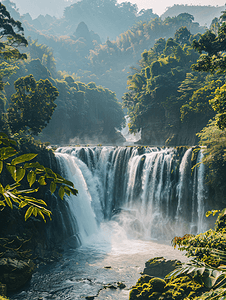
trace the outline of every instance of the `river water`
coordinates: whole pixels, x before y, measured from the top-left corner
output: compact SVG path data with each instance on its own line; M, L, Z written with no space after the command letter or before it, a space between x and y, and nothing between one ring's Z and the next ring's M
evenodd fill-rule
M131 288L136 282L144 268L145 262L151 258L162 256L168 259L179 259L185 262L185 258L179 250L174 250L169 241L164 241L143 240L128 238L127 234L117 221L110 221L102 224L101 225L98 233L89 237L84 245L76 249L67 249L59 261L45 265L39 265L32 277L30 283L20 292L11 296L11 299L24 300L36 300L55 299L59 300L90 299L108 300L112 299L116 300L129 299L129 293ZM118 282L124 283L125 288L119 288Z

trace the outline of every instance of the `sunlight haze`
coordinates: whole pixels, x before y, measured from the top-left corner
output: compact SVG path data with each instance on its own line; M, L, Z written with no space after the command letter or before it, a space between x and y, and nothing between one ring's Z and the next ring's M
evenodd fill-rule
M163 14L167 8L168 7L172 6L175 4L179 4L196 5L200 5L223 6L226 2L225 0L220 0L216 1L208 0L188 1L184 0L185 1L177 1L171 0L173 1L165 0L161 0L157 1L151 0L131 0L127 2L130 2L134 4L136 3L140 11L142 8L147 9L152 8L154 13L158 14L159 15ZM118 3L126 2L124 0L118 0Z

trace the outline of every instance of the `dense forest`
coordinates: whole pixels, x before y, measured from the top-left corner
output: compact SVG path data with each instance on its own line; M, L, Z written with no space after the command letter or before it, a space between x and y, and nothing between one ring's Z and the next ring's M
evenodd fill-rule
M214 18L219 18L223 10L224 11L225 10L225 6L214 6L206 5L200 6L202 5L191 5L175 4L171 7L168 7L166 11L161 15L161 18L164 19L168 17L172 17L176 16L181 13L188 13L194 16L194 20L198 22L200 23L198 24L204 25L210 27L211 23Z
M57 71L66 71L75 78L85 83L93 81L98 85L101 85L115 92L120 101L125 89L128 74L131 66L136 66L141 57L141 53L146 49L153 47L155 40L161 37L166 38L172 37L177 29L185 25L194 34L199 32L204 33L205 28L194 22L186 15L181 15L176 17L168 18L163 21L158 16L153 14L151 10L145 10L138 12L137 6L127 3L117 4L116 1L102 1L100 6L97 1L92 1L92 12L97 12L93 15L99 17L94 20L85 14L90 9L89 5L87 1L82 1L72 5L65 9L63 18L57 19L48 15L44 16L40 16L33 21L29 15L20 16L9 0L4 0L5 5L14 18L22 22L26 36L30 36L33 40L37 40L39 44L44 44L51 48L56 62L56 67ZM113 14L106 13L109 9L115 13ZM113 32L109 35L109 26ZM78 17L78 12L80 8L82 11ZM101 16L110 15L107 19ZM106 29L107 34L102 31ZM80 17L84 14L84 18Z
M94 1L90 7L86 0L74 3L64 9L64 15L59 19L45 15L33 20L28 14L21 16L13 3L8 0L3 0L12 17L21 21L24 28L24 32L28 42L23 51L27 59L8 62L4 74L11 73L1 94L3 116L2 120L3 126L15 134L19 123L14 121L16 108L18 110L18 90L16 84L20 78L28 78L32 73L34 82L38 84L40 80L48 80L57 90L59 94L52 105L52 115L36 133L42 141L48 141L52 143L87 143L91 142L100 143L111 143L124 142L117 130L120 130L123 123L123 115L128 111L131 120L129 125L131 133L141 130L142 137L140 143L155 145L192 145L198 142L197 134L215 114L214 106L209 104L215 98L217 89L223 85L225 75L212 72L203 73L191 68L200 57L199 48L194 49L194 45L205 32L206 28L199 25L190 13L181 13L177 16L167 17L163 20L148 10L138 11L137 6L130 3L117 4L115 0L103 1ZM116 31L108 35L106 42L101 41L107 38L94 21L91 27L91 18L88 13L91 8L102 27L109 33L107 24ZM224 20L216 17L212 22L207 38L213 39ZM107 11L111 11L111 19L101 18ZM21 126L18 131L22 132L26 126L20 120ZM124 113L120 104L121 96L123 101ZM114 41L109 38L117 36ZM126 93L126 80L128 84Z

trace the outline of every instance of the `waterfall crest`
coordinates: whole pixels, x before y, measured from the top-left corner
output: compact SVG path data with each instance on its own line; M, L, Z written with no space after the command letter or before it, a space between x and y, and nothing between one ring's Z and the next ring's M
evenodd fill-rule
M206 211L205 205L206 187L204 182L205 168L201 161L203 155L201 150L196 148L178 148L124 147L62 147L57 149L56 155L62 174L74 183L79 192L77 197L71 196L66 199L74 216L74 220L81 242L85 241L87 237L96 233L101 222L108 220L116 220L126 231L129 237L147 239L170 239L176 235L182 235L186 233L197 233L205 230L204 212ZM197 163L200 167L195 167L192 173L192 168Z

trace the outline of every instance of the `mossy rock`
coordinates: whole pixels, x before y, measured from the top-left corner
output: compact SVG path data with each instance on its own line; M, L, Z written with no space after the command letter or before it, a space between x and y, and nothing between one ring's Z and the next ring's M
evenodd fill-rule
M153 289L157 292L161 292L161 293L163 292L166 285L166 281L160 278L154 278L149 281L149 285L151 285L152 289Z
M136 300L138 295L141 293L142 289L142 287L140 286L136 286L138 287L134 287L130 292L129 296L129 300Z
M166 282L162 279L158 278L154 278L150 276L146 275L144 275L137 281L136 285L132 290L130 293L130 300L139 299L145 300L146 299L158 299L158 298L162 293L164 290L165 285L166 287ZM156 298L150 298L151 295Z
M178 260L167 260L163 257L156 257L152 259L151 259L145 263L145 268L142 274L144 275L145 274L151 276L163 278L181 264L182 263Z
M161 293L159 292L153 292L149 297L148 299L155 300L159 299L159 298L161 295Z
M170 281L166 284L164 293L161 295L165 297L161 299L168 299L181 300L187 297L190 300L190 299L194 299L194 297L202 294L205 290L201 285L191 280L190 277L186 276L180 276L175 278L168 280Z
M4 258L0 259L0 279L3 284L6 284L8 292L9 291L14 291L20 288L30 279L35 268L35 267L34 263L30 260L20 260L8 258Z
M144 275L142 275L138 280L136 284L136 286L139 285L143 285L145 283L149 283L150 280L154 278L154 276Z

